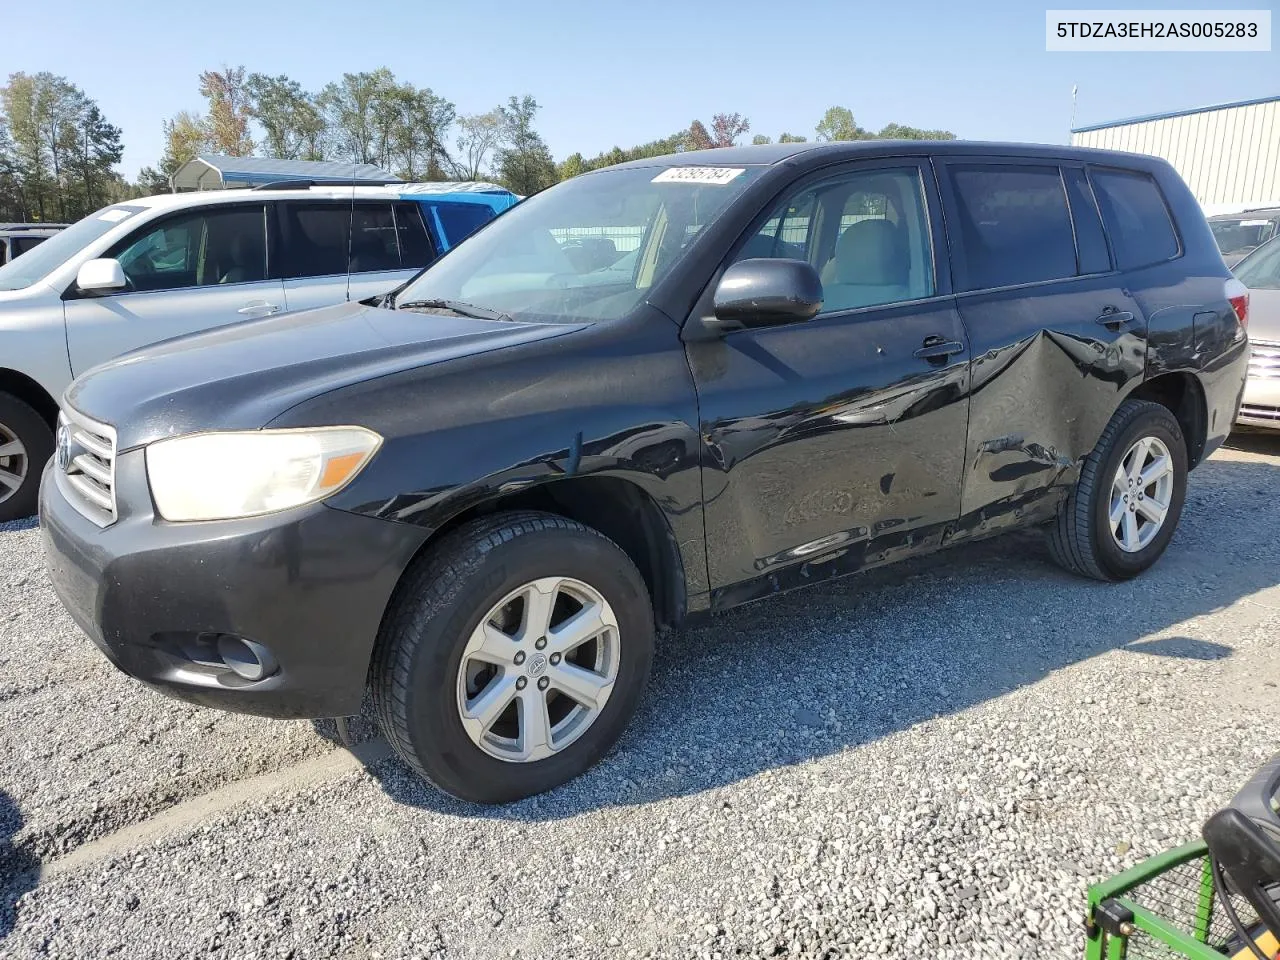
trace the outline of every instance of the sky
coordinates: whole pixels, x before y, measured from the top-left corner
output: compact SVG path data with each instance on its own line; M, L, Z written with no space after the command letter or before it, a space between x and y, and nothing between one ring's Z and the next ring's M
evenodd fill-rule
M128 6L85 0L9 3L0 22L0 76L42 70L65 76L98 102L109 121L123 128L126 149L121 171L130 178L163 154L162 121L183 109L201 110L196 77L202 69L242 64L250 71L288 75L313 91L344 73L388 67L399 77L454 101L460 114L483 112L515 95L532 94L541 106L536 126L558 160L578 150L586 155L661 138L718 112L739 112L750 120L752 133L809 135L828 106L847 105L864 128L877 129L890 122L951 130L962 138L1064 143L1070 136L1073 85L1079 85L1076 125L1280 94L1280 36L1269 53L1046 53L1045 8L1068 8L1066 0L1044 5L1008 0L949 2L822 0L646 0L640 3L586 2L389 3L384 0L224 0L211 6L133 0ZM1213 4L1201 0L1198 9L1270 8L1278 34L1277 0ZM1127 9L1176 7L1128 0Z

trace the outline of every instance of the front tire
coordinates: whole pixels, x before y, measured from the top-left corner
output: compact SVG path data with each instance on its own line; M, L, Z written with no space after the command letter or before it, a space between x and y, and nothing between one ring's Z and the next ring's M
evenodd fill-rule
M36 513L41 474L54 449L54 435L49 425L40 414L25 402L9 394L0 393L0 523L30 516Z
M595 765L618 739L636 709L652 663L654 628L649 593L633 563L617 545L589 527L552 514L519 511L485 518L462 526L407 571L383 619L369 678L378 721L392 748L414 771L440 790L466 801L489 804L510 802L557 787Z
M1178 421L1166 407L1153 402L1128 399L1120 405L1084 464L1079 478L1049 532L1050 549L1057 563L1074 573L1108 582L1132 578L1152 566L1164 552L1175 531L1185 499L1188 464L1186 444Z

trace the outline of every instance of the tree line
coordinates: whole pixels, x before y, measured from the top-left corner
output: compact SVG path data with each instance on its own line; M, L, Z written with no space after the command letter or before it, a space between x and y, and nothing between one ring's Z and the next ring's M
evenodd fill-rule
M455 104L426 87L400 80L387 68L349 74L310 92L288 76L257 73L238 66L200 72L195 87L203 103L163 121L164 152L155 164L142 169L136 182L127 182L116 169L123 152L122 131L108 122L95 102L67 79L47 73L13 73L0 91L0 220L74 220L107 203L169 190L169 176L199 153L374 164L405 180L492 180L526 196L566 178L623 161L739 143L752 131L749 120L739 113L717 113L705 124L699 119L664 138L627 148L617 147L588 158L578 151L557 163L534 125L541 105L531 95L515 96L483 113L458 114ZM949 131L919 129L892 123L875 133L860 127L848 107L829 108L813 130L816 141L888 138L954 139ZM807 137L783 131L777 142L804 142ZM770 143L771 137L756 133L751 143Z

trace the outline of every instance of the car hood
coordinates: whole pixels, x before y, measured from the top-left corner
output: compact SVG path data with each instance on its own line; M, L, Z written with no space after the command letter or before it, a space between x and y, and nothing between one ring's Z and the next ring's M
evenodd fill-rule
M1248 317L1248 333L1251 340L1280 344L1280 289L1250 289L1250 297Z
M212 430L258 429L298 403L342 387L434 363L570 333L582 326L463 318L440 312L396 311L351 303L237 324L150 345L87 371L68 387L64 402L87 416L115 427L120 452L169 436Z

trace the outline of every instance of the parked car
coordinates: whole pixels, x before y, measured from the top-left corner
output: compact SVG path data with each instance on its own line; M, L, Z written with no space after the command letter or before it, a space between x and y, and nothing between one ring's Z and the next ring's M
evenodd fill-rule
M1280 236L1276 236L1256 249L1234 268L1235 276L1250 290L1251 342L1251 355L1242 406L1237 421L1241 426L1271 430L1280 429Z
M109 206L61 232L30 253L0 269L0 493L0 522L28 515L35 510L40 471L52 452L59 396L75 374L145 344L246 319L364 299L389 292L475 228L477 220L491 219L516 200L511 192L462 184L439 185L401 200L416 185L400 184L387 187L316 186L295 182L260 189L162 195ZM449 213L462 204L471 213L465 222Z
M636 161L574 178L525 200L378 305L351 303L157 344L81 376L65 394L58 456L42 484L42 523L53 583L72 616L121 670L197 704L289 718L353 714L369 686L384 735L409 766L446 792L475 802L504 802L549 789L590 768L621 735L644 689L656 633L788 589L1018 528L1047 524L1054 555L1070 571L1109 582L1137 576L1163 553L1180 519L1189 471L1221 444L1238 410L1247 361L1247 292L1225 267L1194 197L1164 160L1082 149L946 142L866 142L729 148ZM579 237L640 238L613 263L567 255Z
M1215 215L1207 219L1227 266L1233 267L1254 249L1280 233L1280 208L1271 207L1249 210L1236 214Z
M52 223L0 223L0 266L33 248L66 227L68 224Z

